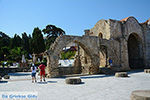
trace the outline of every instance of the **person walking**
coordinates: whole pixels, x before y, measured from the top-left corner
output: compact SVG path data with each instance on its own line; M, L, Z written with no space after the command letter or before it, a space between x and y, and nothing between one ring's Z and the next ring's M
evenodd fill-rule
M40 80L42 83L42 76L43 78L44 83L45 81L45 67L46 67L43 63L39 65L40 73Z
M31 69L32 75L31 73L32 79L32 83L34 83L34 81L37 82L36 79L36 71L37 69L35 65L33 63Z

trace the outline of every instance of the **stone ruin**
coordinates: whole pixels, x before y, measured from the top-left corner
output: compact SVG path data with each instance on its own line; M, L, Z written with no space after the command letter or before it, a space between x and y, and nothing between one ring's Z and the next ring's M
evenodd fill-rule
M95 26L91 29L89 30L85 30L85 35L81 36L74 36L66 35L58 37L54 43L49 47L51 48L44 53L47 55L47 66L46 70L48 77L57 77L61 76L61 73L59 72L58 63L60 56L59 56L63 48L68 44L72 42L78 44L78 50L76 55L72 74L95 74L99 73L99 67L101 66L108 67L109 65L108 60L112 58L112 64L111 68L116 71L126 71L131 69L146 68L150 68L150 19L143 23L139 23L134 17L128 17L119 21L117 20L108 19L110 20L101 20L97 22Z

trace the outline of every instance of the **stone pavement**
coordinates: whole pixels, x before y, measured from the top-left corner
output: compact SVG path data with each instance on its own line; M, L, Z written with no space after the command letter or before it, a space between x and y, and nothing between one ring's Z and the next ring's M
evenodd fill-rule
M69 85L65 83L65 78L52 78L45 80L48 82L42 83L39 82L39 76L38 78L38 82L36 83L32 83L30 73L23 73L11 74L10 80L4 80L7 82L0 83L0 92L10 91L15 92L19 92L23 91L30 92L38 92L38 100L130 100L130 96L132 91L137 90L150 90L150 74L138 71L139 72L131 72L129 73L129 77L125 78L118 78L113 76L99 75L81 76L80 78L82 79L83 83L84 84L76 85Z

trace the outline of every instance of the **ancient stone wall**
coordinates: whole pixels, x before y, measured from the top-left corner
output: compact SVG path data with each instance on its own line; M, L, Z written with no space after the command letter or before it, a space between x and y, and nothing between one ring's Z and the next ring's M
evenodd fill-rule
M143 33L142 28L138 22L134 17L130 17L124 22L123 27L123 36L125 40L124 42L126 42L124 44L128 44L129 40L129 36L132 34L136 34L138 38L139 42L140 40L141 46L141 51L143 52L140 52L140 55L143 56L142 58L144 61L144 52L145 48L144 43L144 37ZM126 61L126 64L130 64L129 59L129 54L128 47L124 48L124 52L126 52L123 54L127 56L126 57L125 60L123 57L123 61ZM127 45L123 46L125 47ZM127 53L126 51L127 49Z
M67 75L74 74L74 67L58 67L59 73L61 75Z
M149 54L149 47L148 43L149 39L148 36L149 31L148 24L144 29L140 23L133 17L128 17L120 21L110 19L108 20L101 20L97 22L95 26L91 29L90 30L90 36L99 36L99 33L102 33L103 37L103 39L106 39L112 42L109 42L109 44L106 44L108 49L108 58L114 59L114 65L120 67L119 70L128 70L130 69L129 62L129 57L128 52L129 54L128 47L128 40L130 35L136 35L138 41L136 42L140 42L138 48L140 48L140 52L139 53L140 59L143 59L143 67L148 66L149 66L149 59L150 59L147 55ZM101 63L101 60L105 60L104 59L100 59L100 61ZM147 24L149 22L148 20Z
M110 39L110 24L109 20L101 20L97 22L95 26L91 29L90 30L90 36L99 36L99 34L102 34L103 39Z
M149 21L143 24L141 24L133 17L128 17L120 21L110 19L108 20L101 20L97 22L95 26L91 29L89 30L85 30L85 35L83 36L64 36L58 37L54 43L48 51L46 52L48 61L47 73L48 73L50 77L55 77L60 75L60 73L58 69L58 65L59 55L62 49L68 44L72 42L76 43L78 44L80 49L78 53L75 58L74 69L74 73L90 74L94 74L98 73L99 67L101 64L99 63L103 63L103 66L108 66L108 60L112 58L113 64L112 69L119 71L125 70L129 70L132 68L141 68L150 67L150 56L149 58L150 52L150 32ZM105 51L105 56L102 56L103 51ZM140 67L136 66L140 65Z
M150 28L148 24L149 23L144 23L143 25L142 23L142 28L144 35L145 41L144 45L145 43L145 49L144 53L145 61L145 65L147 68L150 67L150 55L149 57L150 53Z

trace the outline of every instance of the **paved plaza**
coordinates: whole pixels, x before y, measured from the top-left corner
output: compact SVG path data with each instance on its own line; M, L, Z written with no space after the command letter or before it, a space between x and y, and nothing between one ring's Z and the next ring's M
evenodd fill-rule
M69 85L65 83L65 78L54 78L46 79L47 82L43 83L40 83L39 80L40 80L38 76L38 82L36 83L32 83L31 81L31 77L29 72L25 73L22 73L10 74L10 80L4 80L1 82L0 83L0 92L26 92L37 92L38 94L38 100L130 100L130 95L132 91L137 90L150 90L150 74L146 73L145 73L142 71L131 71L133 72L129 72L128 71L129 77L125 78L119 78L112 76L102 75L104 74L99 75L81 76L80 78L82 79L83 83L79 85Z

